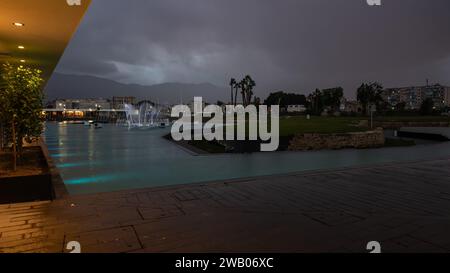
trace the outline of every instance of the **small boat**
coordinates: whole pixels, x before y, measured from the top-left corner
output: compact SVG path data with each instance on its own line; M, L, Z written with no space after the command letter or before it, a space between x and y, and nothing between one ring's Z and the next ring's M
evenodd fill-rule
M94 129L101 129L102 127L103 126L99 123L95 123L94 125Z
M165 128L169 126L169 123L167 122L160 122L158 127L161 128Z
M93 124L93 121L84 121L83 125L89 127Z

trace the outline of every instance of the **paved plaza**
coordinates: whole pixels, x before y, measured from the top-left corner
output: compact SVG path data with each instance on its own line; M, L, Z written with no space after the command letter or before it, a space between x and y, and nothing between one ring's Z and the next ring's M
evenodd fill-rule
M40 202L0 205L0 252L66 252L67 241L80 241L82 252L367 252L366 245L368 241L380 241L383 252L448 252L450 248L450 158L430 161L382 165L325 171L309 172L226 181L114 192L88 195L67 196L51 202Z

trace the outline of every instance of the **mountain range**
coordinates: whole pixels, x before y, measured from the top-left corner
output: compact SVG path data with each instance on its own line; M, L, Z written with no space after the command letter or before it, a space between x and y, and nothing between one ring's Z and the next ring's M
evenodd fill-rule
M204 100L210 103L215 103L219 100L228 101L229 93L229 89L225 87L221 87L208 83L190 84L192 83L165 83L153 85L126 84L107 79L92 76L82 75L71 75L58 73L54 73L48 82L45 88L46 100L61 99L92 98L111 98L114 96L135 96L138 100L147 99L164 104L185 103L191 102L194 96L202 96Z

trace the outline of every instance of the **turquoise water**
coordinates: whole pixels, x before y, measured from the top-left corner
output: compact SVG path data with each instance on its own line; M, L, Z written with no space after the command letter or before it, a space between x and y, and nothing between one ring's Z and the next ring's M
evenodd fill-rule
M113 125L106 125L101 129L95 129L75 124L46 123L45 138L50 153L61 174L68 189L71 194L80 194L169 185L266 175L308 170L326 169L380 163L450 157L450 142L405 147L358 150L354 149L331 151L283 152L194 156L162 137L165 134L169 133L171 129L157 129L144 131L136 130L130 131L126 128Z

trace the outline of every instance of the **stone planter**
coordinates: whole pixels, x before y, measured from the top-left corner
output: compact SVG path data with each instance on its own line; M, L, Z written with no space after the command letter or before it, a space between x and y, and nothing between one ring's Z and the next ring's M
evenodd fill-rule
M57 170L53 165L47 151L45 144L39 142L39 146L33 146L30 150L39 160L41 171L35 173L29 174L4 176L0 176L0 204L50 200L60 197L66 193L66 190Z
M46 174L38 175L22 176L8 177L0 178L0 204L26 202L47 200L51 200L53 196L53 191L51 179L51 175L48 173Z

